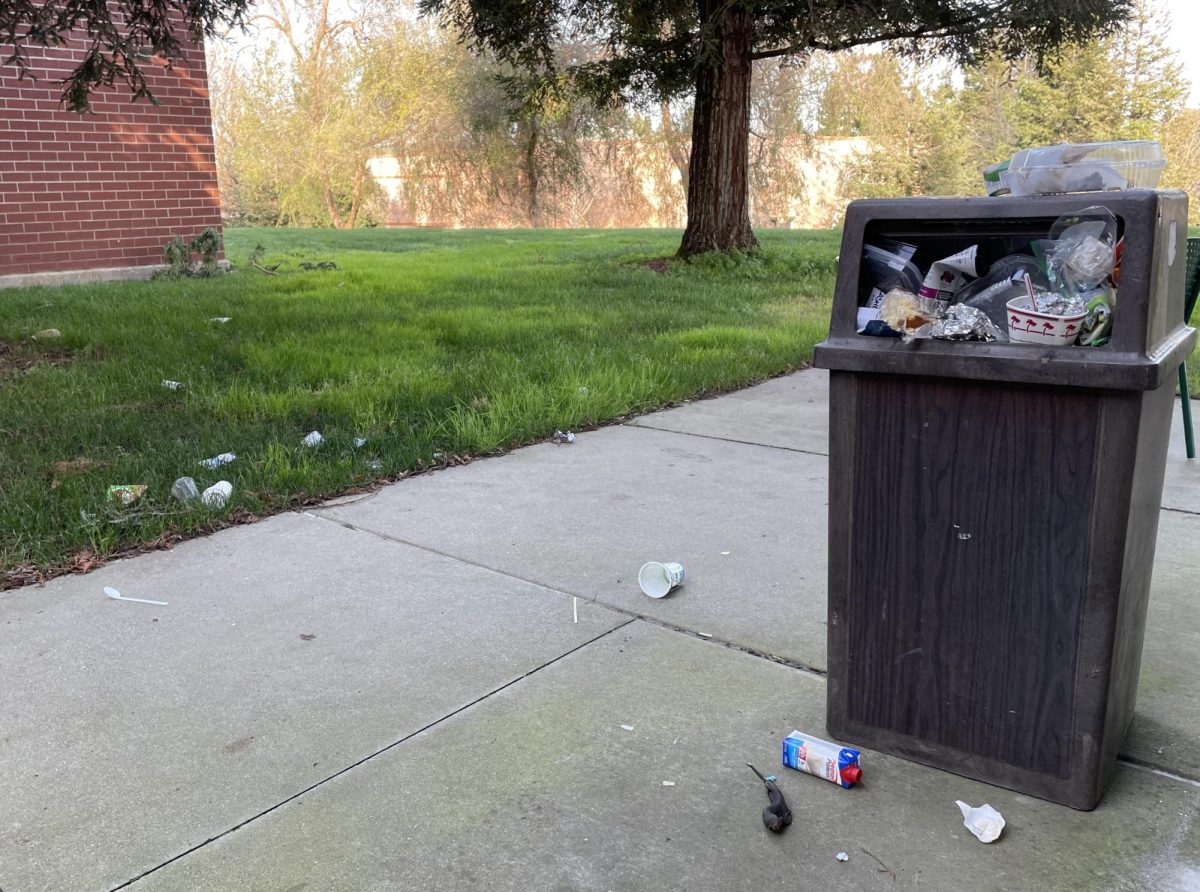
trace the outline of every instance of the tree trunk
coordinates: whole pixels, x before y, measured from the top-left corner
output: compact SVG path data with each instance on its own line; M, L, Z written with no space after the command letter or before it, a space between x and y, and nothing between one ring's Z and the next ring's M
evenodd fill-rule
M332 191L330 179L328 175L322 175L322 196L327 212L330 216L331 224L334 228L339 229L344 228Z
M540 139L540 123L536 116L526 122L528 132L521 150L521 159L519 165L519 175L522 182L526 206L525 210L530 227L540 227L543 221L539 195L540 181L539 161L537 156Z
M748 11L727 9L727 0L700 0L700 24L711 33L712 58L702 60L697 73L687 197L688 221L678 256L685 258L709 251L754 250L758 244L750 226L749 203L748 149L750 114L752 16Z
M685 203L688 195L689 167L688 154L678 132L673 128L669 102L661 101L660 106L661 123L669 154L673 163L681 175L682 187Z
M357 171L354 180L352 190L352 205L347 219L345 228L350 229L354 229L361 207L362 191L365 174L367 169L364 163Z

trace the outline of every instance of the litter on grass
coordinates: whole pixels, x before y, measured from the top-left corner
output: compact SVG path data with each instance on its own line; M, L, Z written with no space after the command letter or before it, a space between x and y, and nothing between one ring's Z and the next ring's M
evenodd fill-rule
M41 330L33 335L33 340L51 340L60 338L62 336L62 332L55 328L47 328L49 329Z
M158 606L168 606L167 602L129 597L124 596L115 588L105 586L104 591L105 595L112 599L117 600L147 604Z
M324 442L324 438L320 432L314 430L307 434L302 441L302 445L311 448L319 446Z
M356 437L352 440L354 448L360 448L365 445L369 440L365 437Z
M183 382L166 379L162 379L161 386L174 392L184 386Z
M212 509L217 510L224 508L232 494L232 484L227 481L220 481L202 492L201 499L204 505Z
M236 460L236 454L228 452L198 462L199 465L207 469L212 470Z
M962 801L956 801L956 805L960 808L964 819L964 826L983 843L990 843L998 839L1005 826L1005 820L992 806L985 804L977 808L973 807Z
M219 316L217 317L212 317L207 321L214 323L220 324L224 324L230 321L232 317L227 317Z
M179 501L186 504L199 498L200 494L197 486L193 478L185 476L177 479L171 487L170 494Z
M566 431L556 430L551 438L552 442L559 444L572 444L575 440L575 434L570 431Z
M117 485L109 486L107 490L107 498L112 501L124 506L128 506L139 499L143 495L148 486L141 484L128 484L126 485Z

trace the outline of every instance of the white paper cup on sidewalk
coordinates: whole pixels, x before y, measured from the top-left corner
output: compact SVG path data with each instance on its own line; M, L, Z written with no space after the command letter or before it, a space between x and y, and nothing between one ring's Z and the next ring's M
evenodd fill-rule
M685 577L684 567L678 562L657 562L651 561L642 566L638 575L639 584L643 593L652 598L659 599L664 597L674 588L682 584Z

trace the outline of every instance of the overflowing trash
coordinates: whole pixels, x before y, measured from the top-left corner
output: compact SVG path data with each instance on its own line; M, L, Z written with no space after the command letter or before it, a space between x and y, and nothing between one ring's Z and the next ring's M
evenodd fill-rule
M640 569L638 575L639 585L643 593L652 598L660 599L666 596L670 591L684 582L685 574L683 566L677 562L657 562L651 561L644 564Z
M992 806L985 804L977 808L973 807L962 801L955 801L964 818L964 826L983 843L990 843L998 839L1005 826L1005 820Z
M1104 207L1095 206L1057 218L1044 237L996 236L951 254L931 261L918 286L913 284L920 275L921 250L913 245L883 238L864 246L857 330L864 336L901 337L907 342L922 339L1012 343L1045 346L1101 346L1109 341L1115 313L1123 244L1117 219Z
M107 497L109 501L115 502L123 506L127 506L138 500L144 494L148 487L144 484L110 485L107 490Z
M770 803L762 810L762 819L765 827L771 832L780 833L792 822L792 813L782 793L774 782L767 779L751 763L745 763L763 783Z
M783 741L782 754L782 764L786 767L816 776L847 789L852 787L861 781L860 752L807 734L797 730L788 735Z
M205 506L215 510L219 510L225 507L232 494L232 484L228 481L222 480L204 490L201 496L201 500Z
M236 460L237 456L231 452L227 452L198 462L199 465L209 470L213 470Z

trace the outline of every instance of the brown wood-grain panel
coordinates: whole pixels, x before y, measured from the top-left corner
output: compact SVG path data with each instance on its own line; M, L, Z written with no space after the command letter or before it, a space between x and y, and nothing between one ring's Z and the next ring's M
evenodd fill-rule
M1101 397L1084 390L905 376L860 375L855 383L853 455L852 524L843 625L833 633L844 638L845 717L851 721L1052 776L1066 777L1071 771L1075 673L1088 567L1087 543Z

